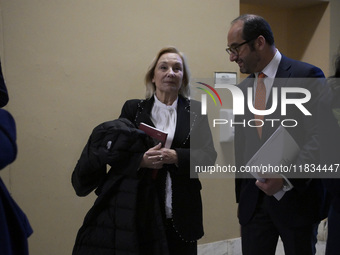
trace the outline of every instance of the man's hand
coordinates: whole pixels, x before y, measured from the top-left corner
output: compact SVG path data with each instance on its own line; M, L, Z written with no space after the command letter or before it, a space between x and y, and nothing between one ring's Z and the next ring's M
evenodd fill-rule
M278 177L280 178L268 178L263 182L257 180L255 184L265 193L269 196L271 196L275 194L282 189L283 185L284 182L282 177Z

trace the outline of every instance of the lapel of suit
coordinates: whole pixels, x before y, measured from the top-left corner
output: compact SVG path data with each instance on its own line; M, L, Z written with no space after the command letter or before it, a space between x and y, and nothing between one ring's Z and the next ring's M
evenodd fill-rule
M185 143L188 138L189 140L190 131L195 121L194 121L197 117L196 113L190 111L190 101L187 99L179 96L178 100L177 111L177 120L175 133L174 138L172 143L172 147L180 147L181 144ZM151 99L142 100L138 105L135 121L137 128L141 122L143 122L149 125L154 127L154 124L151 119L151 113L152 107L154 103L154 97L149 98Z
M152 97L149 99L141 100L137 107L138 108L136 113L135 122L136 126L138 127L141 122L143 122L149 125L154 127L154 125L151 119L151 113L152 107L154 103L154 97Z
M191 111L190 108L190 103L189 99L187 99L181 96L180 95L178 99L177 112L177 119L176 128L173 141L172 143L172 147L179 147L186 142L190 135L190 131L195 121L194 121L197 117L196 113Z

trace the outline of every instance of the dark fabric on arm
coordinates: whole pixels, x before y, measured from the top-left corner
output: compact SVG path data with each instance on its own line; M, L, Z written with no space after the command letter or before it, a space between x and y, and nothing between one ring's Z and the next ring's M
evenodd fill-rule
M181 149L177 149L179 161L179 167L185 164L187 169L191 169L191 174L195 173L195 166L201 166L199 167L208 166L213 166L215 162L217 155L214 146L211 131L209 125L207 116L199 115L196 121L195 127L192 131L190 137L190 150Z
M102 184L106 178L107 173L106 168L108 164L112 167L110 171L114 171L118 174L128 175L135 177L137 176L137 170L143 155L146 149L146 135L139 130L134 128L133 124L129 120L121 118L113 121L105 122L95 127L84 149L72 175L72 183L78 195L83 196L87 195L94 189ZM111 147L107 147L110 141Z
M76 166L72 174L72 184L78 196L85 196L92 192L96 188L98 187L105 177L106 173L106 166L104 165L96 168L91 165L89 158L89 154L88 149L89 145L87 144L84 149L79 160L78 161Z
M4 79L2 71L1 62L0 63L0 107L4 107L8 103L9 99L8 93Z
M14 120L12 116L6 111L2 109L0 109L0 169L4 168L6 166L11 163L15 160L17 154L16 135L16 129Z

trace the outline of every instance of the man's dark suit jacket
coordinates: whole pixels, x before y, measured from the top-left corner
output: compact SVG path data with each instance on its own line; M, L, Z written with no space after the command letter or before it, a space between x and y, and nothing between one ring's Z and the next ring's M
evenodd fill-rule
M309 164L318 162L318 139L316 127L316 108L320 91L323 86L315 79L291 79L294 78L323 78L324 74L319 68L305 63L290 59L282 55L273 86L278 88L278 105L276 111L268 116L264 116L264 125L262 131L262 139L259 138L256 128L252 127L235 125L235 158L237 167L245 166L254 154L280 125L280 121L275 121L274 128L266 119L294 119L299 123L295 128L286 128L299 145L301 150L295 162L298 165L307 163ZM307 224L316 223L320 218L320 209L322 193L321 184L319 180L304 179L290 179L294 187L290 192L289 190L279 202L272 196L265 195L255 184L255 179L249 175L237 175L235 180L236 188L236 199L239 204L239 208L238 215L240 224L244 225L248 223L253 215L260 196L263 197L266 207L273 221L279 222L288 226L303 226ZM281 94L280 92L282 87L302 87L307 89L311 92L312 96L309 102L303 105L312 113L312 116L305 116L295 105L287 105L287 116L281 116ZM239 85L245 95L247 95L247 88L253 86L254 82L254 74L252 74ZM244 119L255 119L254 115L250 112L247 106L245 106L245 115L235 115L235 122L240 122ZM290 98L296 98L301 97L301 94L289 93ZM270 95L266 108L269 109L272 103L272 95Z
M203 236L202 213L202 205L200 192L201 188L201 184L198 178L191 177L197 177L197 173L192 172L190 177L190 170L193 165L201 166L214 164L217 155L213 145L213 142L207 118L200 114L200 104L196 101L179 96L177 108L177 123L174 137L171 148L177 151L178 159L178 165L165 165L163 169L159 170L156 181L158 188L159 198L161 202L161 207L164 208L166 171L170 172L172 180L172 202L173 222L174 226L183 240L190 241L195 241ZM146 100L129 100L124 105L120 117L129 119L138 127L141 122L154 126L150 118L152 108L154 101L154 96L150 99Z

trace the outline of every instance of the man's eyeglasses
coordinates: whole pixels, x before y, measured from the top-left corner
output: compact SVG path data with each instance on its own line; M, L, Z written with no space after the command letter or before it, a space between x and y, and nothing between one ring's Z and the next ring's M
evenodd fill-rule
M239 53L238 49L243 45L248 43L256 39L251 39L249 40L248 40L242 43L238 44L237 45L226 48L226 50L229 55L234 54L234 55L238 55Z

